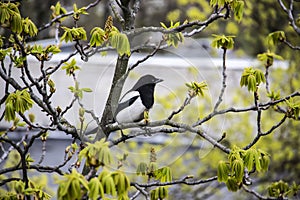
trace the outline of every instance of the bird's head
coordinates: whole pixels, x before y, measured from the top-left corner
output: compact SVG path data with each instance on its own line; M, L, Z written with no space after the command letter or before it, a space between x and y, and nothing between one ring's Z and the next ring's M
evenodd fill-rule
M161 79L157 78L152 75L147 74L147 75L142 76L133 87L131 90L133 90L131 91L137 90L142 87L147 85L151 85L155 86L158 83L163 81L163 79Z

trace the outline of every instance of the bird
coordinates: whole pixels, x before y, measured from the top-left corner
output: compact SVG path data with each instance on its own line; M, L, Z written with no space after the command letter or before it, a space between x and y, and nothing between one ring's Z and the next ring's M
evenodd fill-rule
M119 101L118 105L115 112L114 117L115 121L119 124L125 123L138 122L144 120L144 112L149 110L153 107L154 101L154 92L156 84L157 84L163 81L163 79L157 78L149 74L147 74L139 78L139 79L130 90L125 93Z

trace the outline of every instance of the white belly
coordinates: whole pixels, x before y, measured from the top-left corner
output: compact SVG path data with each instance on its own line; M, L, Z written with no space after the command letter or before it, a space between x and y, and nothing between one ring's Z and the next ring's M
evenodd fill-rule
M128 123L132 122L137 121L144 112L146 108L145 107L142 103L141 99L139 97L133 104L126 108L122 110L118 113L116 117L116 121L119 123ZM127 98L123 99L121 101L127 100Z

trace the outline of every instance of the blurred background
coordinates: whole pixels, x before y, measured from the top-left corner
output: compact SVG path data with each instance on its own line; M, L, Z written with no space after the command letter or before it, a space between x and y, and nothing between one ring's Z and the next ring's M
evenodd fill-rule
M228 85L223 106L246 107L253 104L252 97L246 90L239 87L239 80L244 67L254 66L264 70L264 66L256 59L257 54L266 52L268 48L266 37L271 32L279 30L285 31L288 40L296 45L300 45L299 35L295 33L289 25L287 16L281 9L277 2L272 0L245 1L244 19L240 22L233 20L219 20L211 25L201 33L192 38L187 39L177 49L171 48L160 52L156 56L144 63L131 74L125 84L125 90L131 87L140 76L146 73L150 73L165 80L162 84L157 86L156 99L156 104L150 114L152 119L164 119L173 110L181 105L187 93L185 83L194 80L201 81L206 80L209 86L209 90L204 98L198 99L176 120L184 122L195 121L196 118L204 116L210 112L215 102L221 86L221 79L222 51L213 49L210 45L212 34L235 35L235 48L227 54L228 80ZM174 178L180 178L184 175L191 174L200 179L216 175L216 168L218 161L227 158L216 149L198 137L187 133L183 134L161 135L150 137L139 137L131 142L123 143L113 149L120 158L125 153L131 154L124 166L125 170L134 173L139 161L148 159L150 146L155 146L161 165L169 165L173 170ZM271 155L271 162L269 171L264 175L254 174L253 187L263 195L267 195L266 188L269 182L283 180L289 183L300 180L300 140L299 133L300 127L298 122L290 120L268 137L261 139L256 147L264 150ZM141 2L141 9L137 16L136 27L147 26L160 26L160 22L167 24L171 21L205 20L212 11L208 0L149 0ZM105 57L97 55L89 59L88 63L80 61L80 57L75 57L82 68L78 76L81 86L92 88L94 92L84 96L83 102L100 116L107 95L116 59L116 54L110 53ZM232 147L233 143L242 147L252 141L256 131L254 114L249 113L240 115L229 114L212 120L204 129L215 138L219 138L226 131L225 145ZM271 70L271 89L280 90L283 97L300 88L299 69L300 57L298 52L293 52L283 44L272 50L283 57L285 61L276 61ZM180 185L171 188L170 199L217 199L221 197L225 199L250 199L252 196L246 196L245 192L228 193L225 184L213 183L193 187ZM41 27L50 20L51 11L50 6L55 5L57 1L51 0L22 0L20 7L22 14L31 18L37 27ZM64 149L71 143L71 138L63 136L59 133L51 133L51 139L47 141L47 154L44 161L44 165L56 165L58 161L62 161ZM107 0L103 0L99 5L89 10L89 15L80 17L79 25L84 27L88 34L94 26L103 27L107 17L111 14ZM53 104L67 105L72 95L66 88L74 83L65 78L65 72L61 71L57 73L54 79L58 89ZM40 32L34 43L47 44L47 41L51 43L55 34L55 27ZM263 127L267 130L282 117L270 111L264 113ZM88 5L93 0L79 1L60 0L61 4L69 11L73 9L73 3L77 4L78 8ZM54 57L47 65L53 65L74 50L72 45L65 45L61 57ZM32 157L38 160L41 155L42 143L37 143L32 151ZM140 40L142 41L162 36L159 34L144 34ZM130 64L134 63L145 55L144 53L131 56ZM62 22L63 26L73 27L73 22L71 18ZM76 124L77 107L69 116ZM295 3L294 11L295 17L300 11L300 3ZM6 35L4 29L0 29L1 35ZM114 25L118 27L121 25L115 20ZM32 60L33 66L38 64Z

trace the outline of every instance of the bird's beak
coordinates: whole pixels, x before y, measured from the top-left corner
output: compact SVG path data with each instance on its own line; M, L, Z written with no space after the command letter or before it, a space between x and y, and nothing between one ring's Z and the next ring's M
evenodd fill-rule
M162 82L164 80L162 79L157 78L155 82L156 83Z

